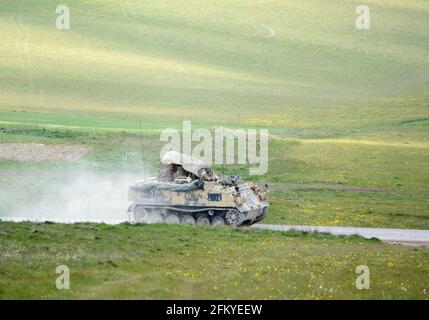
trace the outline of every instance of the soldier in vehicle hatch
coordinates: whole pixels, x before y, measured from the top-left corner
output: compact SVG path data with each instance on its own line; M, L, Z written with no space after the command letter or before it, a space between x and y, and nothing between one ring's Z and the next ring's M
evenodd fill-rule
M165 165L161 164L159 168L158 181L172 182L177 178L187 177L191 175L191 178L194 179L195 177L184 170L182 166L180 165L173 164Z
M172 182L174 179L174 173L176 170L176 165L172 164L168 164L168 165L161 164L159 167L158 179L159 181L168 182Z

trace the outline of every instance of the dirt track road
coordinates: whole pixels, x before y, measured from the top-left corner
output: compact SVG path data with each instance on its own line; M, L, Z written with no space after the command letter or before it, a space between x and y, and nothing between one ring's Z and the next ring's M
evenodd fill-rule
M377 238L384 242L398 244L424 246L429 247L429 230L401 229L368 228L346 227L315 226L302 226L280 225L260 224L256 224L251 227L253 228L279 231L298 230L312 232L326 232L335 235L359 235L368 238Z
M30 143L0 143L0 160L27 161L40 161L53 160L57 161L64 160L64 161L71 160L78 160L90 150L90 146L80 145L54 144Z

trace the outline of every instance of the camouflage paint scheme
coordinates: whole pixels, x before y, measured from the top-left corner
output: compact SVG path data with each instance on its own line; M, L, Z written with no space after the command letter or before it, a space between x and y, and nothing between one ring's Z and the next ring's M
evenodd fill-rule
M205 224L228 224L236 226L249 225L258 222L266 215L268 206L267 197L267 191L257 185L249 183L226 183L218 177L200 177L190 174L193 178L192 182L178 184L177 180L167 181L152 180L131 186L128 193L128 199L133 202L128 211L134 216L134 222L144 222L152 215L158 215L158 220L173 221L173 223L193 223L192 218L198 223ZM183 218L186 214L186 222ZM176 191L179 187L180 191Z

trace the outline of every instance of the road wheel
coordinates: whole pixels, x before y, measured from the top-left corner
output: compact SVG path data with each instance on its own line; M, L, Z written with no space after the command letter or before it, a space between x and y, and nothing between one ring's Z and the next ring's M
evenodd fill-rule
M145 208L141 207L137 207L134 211L133 214L133 218L135 223L146 223L148 222L149 214L147 210Z
M181 220L181 223L184 224L195 224L196 222L194 217L190 215L184 215Z
M177 214L168 214L165 218L165 222L169 224L179 224L180 222L180 220Z
M196 224L203 225L210 225L210 220L208 215L202 215L198 217L196 221L198 223Z
M223 217L221 216L216 216L212 218L212 224L218 226L220 226L225 225L225 221Z
M147 223L163 223L164 221L164 220L163 216L159 210L155 209L149 213L149 214L148 218Z
M231 209L226 213L225 218L228 224L233 226L237 226L239 225L241 221L240 216L240 212L239 214L238 210Z

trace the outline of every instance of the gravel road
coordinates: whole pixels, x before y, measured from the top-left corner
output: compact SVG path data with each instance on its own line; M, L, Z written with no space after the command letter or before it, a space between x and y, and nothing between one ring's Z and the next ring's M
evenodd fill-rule
M370 228L344 227L316 226L303 226L281 225L260 224L256 224L251 227L253 228L279 231L296 230L312 232L326 232L335 235L359 235L368 238L377 238L384 242L396 244L429 246L429 230L401 229Z

